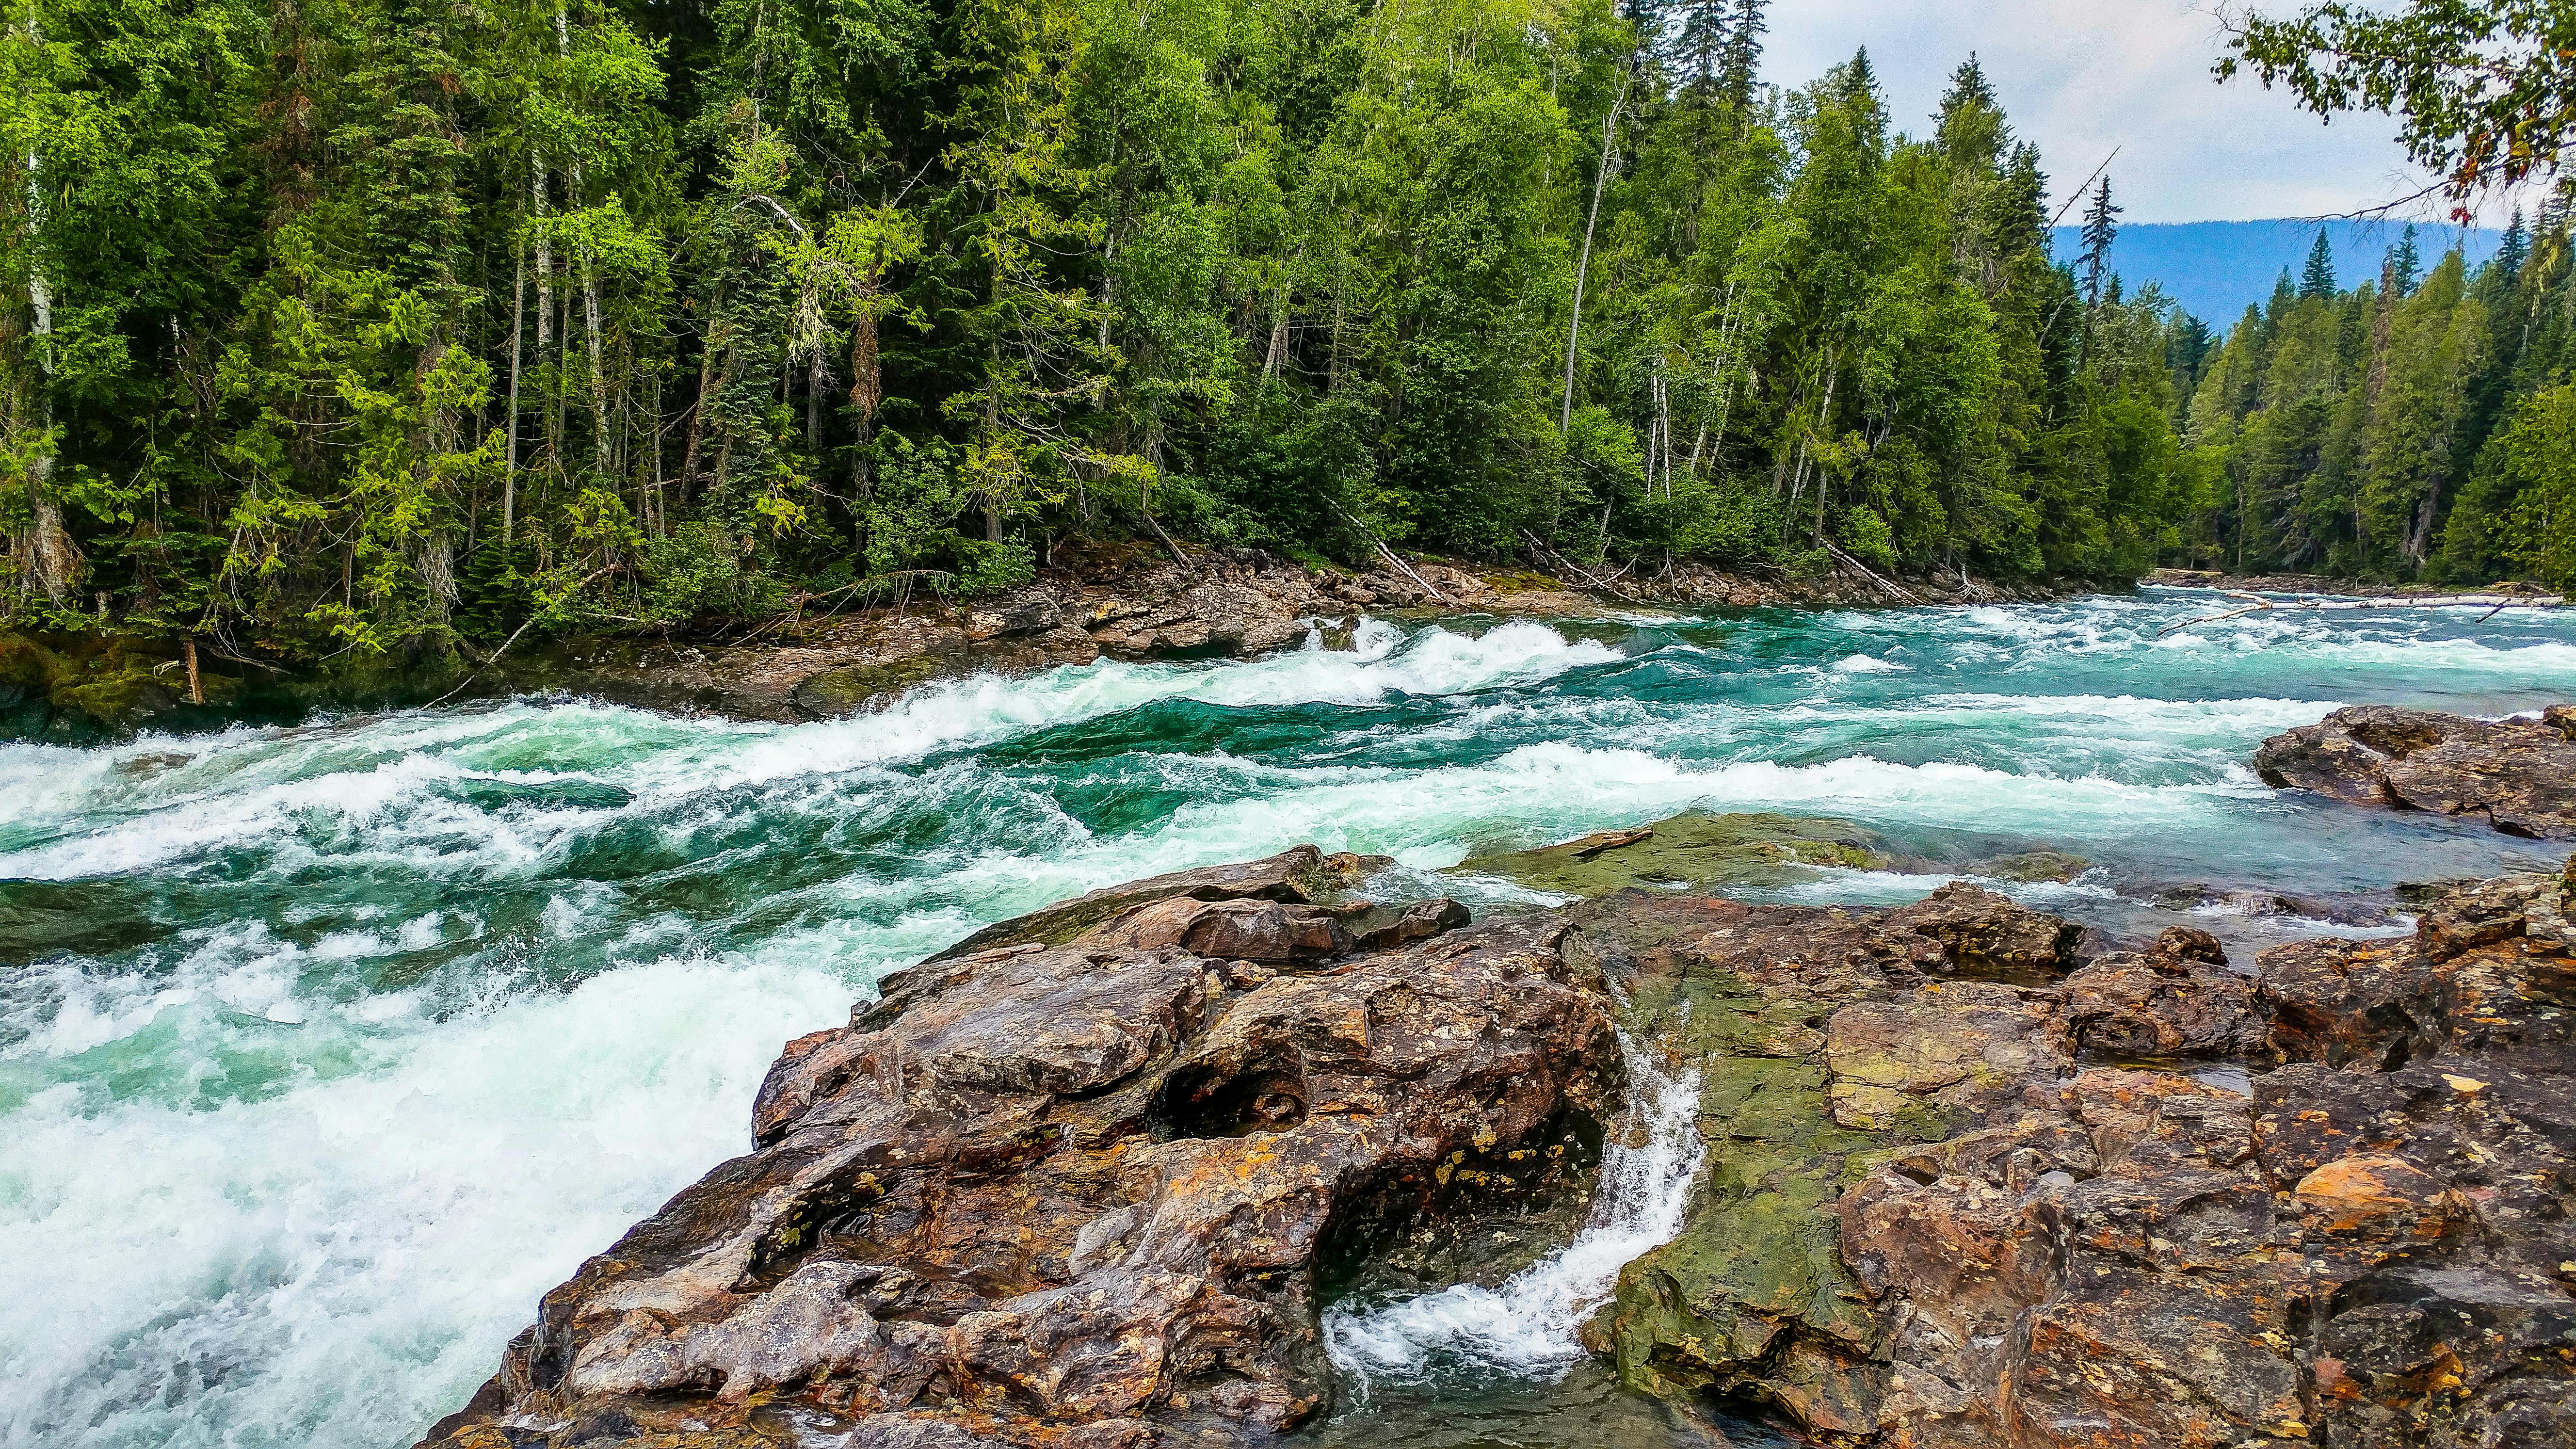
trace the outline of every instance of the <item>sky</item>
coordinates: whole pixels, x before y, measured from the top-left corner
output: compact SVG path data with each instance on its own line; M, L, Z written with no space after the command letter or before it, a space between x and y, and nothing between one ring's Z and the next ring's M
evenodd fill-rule
M2374 113L2339 116L2329 125L2247 76L2216 84L2210 69L2224 49L2211 0L1781 0L1770 7L1765 80L1799 87L1867 45L1898 127L1923 136L1955 64L1975 51L2019 135L2037 142L2060 203L2117 146L2109 171L2127 223L2339 215L2405 197L2425 184L2393 140L2396 121ZM2425 201L2408 215L2436 222L2447 208Z

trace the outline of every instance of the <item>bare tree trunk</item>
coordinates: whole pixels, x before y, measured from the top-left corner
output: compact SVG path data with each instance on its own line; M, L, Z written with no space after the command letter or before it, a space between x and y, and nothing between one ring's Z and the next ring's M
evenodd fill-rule
M1575 274L1560 419L1560 435L1569 431L1581 315L1588 270L1588 261L1603 195L1609 178L1617 163L1616 138L1617 126L1631 80L1629 69L1623 67L1614 103L1605 116L1603 146Z
M602 336L602 309L593 251L586 238L577 244L586 324L586 348L590 376L595 434L594 471L602 477L615 475L618 467L609 425ZM577 209L586 205L582 165L577 152L568 164L568 202ZM559 57L570 60L569 30L566 8L559 4L555 16Z
M874 417L882 400L876 317L863 305L853 327L850 351L851 383L848 396L853 412L854 445L851 457L851 480L854 503L863 508L872 501L872 471L868 445L872 438ZM859 523L863 533L864 516Z
M536 351L541 365L553 341L554 307L551 240L544 227L549 202L548 172L542 152L532 149L532 215L537 223L534 238L537 331ZM559 448L559 440L550 421L547 438L550 450ZM560 378L555 391L560 392Z
M710 306L710 328L702 343L701 372L696 396L692 401L679 482L685 504L698 478L703 432L703 421L715 387L716 371L723 340L713 319L719 314L725 300L720 286Z
M20 546L28 570L50 603L60 607L69 596L81 556L63 524L59 502L50 493L54 456L49 448L38 448L30 460L27 485L32 519ZM39 375L33 400L34 426L40 431L51 426L50 384L53 372L50 352L53 318L49 281L39 261L29 267L27 289ZM26 158L29 232L41 231L43 212L42 155L31 149ZM30 46L42 47L42 31L31 11L26 27Z
M522 345L528 268L522 260L517 268L514 295L510 366L508 388L508 416L503 500L502 537L505 544L512 540L515 511L516 477L519 459L519 430L522 371Z
M818 341L808 366L805 425L806 447L819 465L822 446L822 424L821 401L825 384L825 373L822 348Z

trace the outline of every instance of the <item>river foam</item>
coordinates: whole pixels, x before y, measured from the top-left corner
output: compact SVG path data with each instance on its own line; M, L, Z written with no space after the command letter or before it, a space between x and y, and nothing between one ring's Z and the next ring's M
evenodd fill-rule
M2103 864L2072 887L2012 886L2023 897L2121 929L2153 927L2145 894L2105 901L2100 880L2252 883L2289 892L2357 891L2526 863L2531 848L2466 826L2353 812L2264 790L2240 764L2261 737L2365 698L2503 714L2566 690L2576 621L2257 617L2162 631L2213 610L2199 599L1896 612L1635 619L1602 628L1362 626L1350 642L1243 661L1095 665L926 686L865 717L791 726L674 717L577 701L529 700L85 748L0 743L0 1125L0 1385L0 1445L254 1449L311 1443L397 1449L479 1383L543 1290L698 1173L744 1145L751 1092L784 1039L839 1021L878 978L996 918L1132 877L1317 844L1397 855L1402 890L1467 889L1436 870L1481 852L1655 820L1694 806L1848 817L1922 860L1890 873L1815 871L1782 897L1850 905L1908 898L2008 850L2062 846ZM1569 1305L1634 1234L1604 1233L1521 1289ZM1569 1340L1550 1327L1520 1361L1542 1365ZM1527 902L1528 892L1476 890L1482 908Z
M1623 1133L1606 1146L1592 1209L1572 1241L1494 1287L1465 1284L1375 1307L1333 1306L1323 1317L1326 1350L1363 1400L1371 1381L1421 1382L1443 1374L1486 1372L1532 1375L1563 1371L1584 1354L1576 1330L1608 1298L1624 1265L1678 1233L1707 1149L1696 1127L1700 1088L1696 1070L1674 1069L1621 1034L1630 1088L1630 1111Z

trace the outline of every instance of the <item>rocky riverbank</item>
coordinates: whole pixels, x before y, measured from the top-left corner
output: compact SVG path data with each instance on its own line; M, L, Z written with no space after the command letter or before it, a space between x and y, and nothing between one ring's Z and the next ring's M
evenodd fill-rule
M203 729L241 718L287 720L320 710L364 710L551 691L641 707L783 722L848 716L922 682L980 671L1014 674L1089 660L1248 657L1301 643L1312 629L1346 631L1362 613L1559 618L1669 609L1860 606L2006 601L2064 596L2072 587L1996 585L1958 577L1892 581L1848 570L1814 579L1736 575L1680 563L1647 575L1561 577L1417 560L1357 573L1308 567L1253 550L1199 552L1185 565L1163 554L1107 549L1065 557L1033 583L992 599L953 603L926 591L897 600L846 595L810 600L791 614L745 630L703 635L603 632L523 645L496 658L428 651L299 671L208 646L199 650L194 686L178 646L131 640L0 635L0 737L77 739L144 728Z
M2491 880L2438 898L2408 941L2313 941L2266 951L2247 973L2197 930L2082 960L2074 926L1968 885L1886 912L1744 904L1673 886L1614 889L1622 853L1646 879L1865 847L1770 820L1729 828L1701 820L1656 847L1634 832L1476 864L1486 874L1583 872L1590 899L1471 924L1445 899L1391 909L1356 898L1380 862L1314 851L1138 883L995 927L899 978L846 1027L789 1043L753 1106L753 1152L719 1167L552 1293L474 1402L423 1441L447 1449L586 1445L1163 1446L1259 1443L1314 1418L1337 1392L1318 1338L1318 1295L1397 1245L1473 1237L1500 1219L1570 1231L1624 1089L1614 1025L1697 1084L1706 1166L1677 1237L1630 1263L1581 1336L1634 1390L1773 1416L1821 1444L1896 1446L2576 1444L2576 1039L2570 873Z

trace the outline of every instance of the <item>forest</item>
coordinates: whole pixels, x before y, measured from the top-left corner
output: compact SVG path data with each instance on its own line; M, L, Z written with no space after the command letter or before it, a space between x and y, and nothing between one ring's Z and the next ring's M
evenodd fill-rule
M2576 582L2561 542L2576 399L2558 380L2566 217L2548 217L2508 266L2294 288L2218 342L2149 287L2129 294L2100 261L2117 214L2108 179L2090 188L2085 256L2051 258L2048 173L1971 57L1932 117L1891 117L1866 51L1795 91L1757 84L1766 0L990 0L19 0L0 45L7 185L0 188L0 523L10 541L0 605L9 626L319 659L548 627L689 628L899 585L972 595L1009 587L1084 539L1360 562L1383 545L1497 562L1555 554L1575 561L2121 581L2168 560L2468 578L2514 569Z
M2285 272L2267 306L2249 309L2221 342L2191 321L2172 332L2176 392L2189 398L2179 424L2188 447L2215 462L2218 486L2190 528L2189 561L2233 571L2299 570L2339 576L2473 585L2515 577L2537 577L2564 591L2576 584L2576 359L2576 267L2571 267L2569 206L2554 195L2531 226L2515 213L2497 256L2471 273L2457 251L2430 260L2411 225L2396 238L2377 275L2340 288L2322 235L2297 279Z

